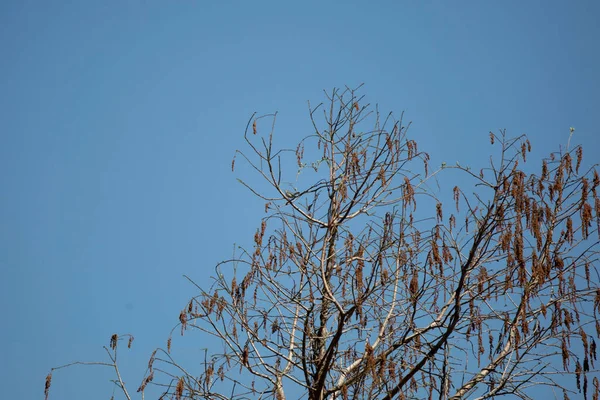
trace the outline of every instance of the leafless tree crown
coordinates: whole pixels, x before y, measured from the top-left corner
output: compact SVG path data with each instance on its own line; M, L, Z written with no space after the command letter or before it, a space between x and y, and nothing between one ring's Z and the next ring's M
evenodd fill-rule
M524 136L512 139L503 132L489 135L493 155L488 165L479 171L460 165L431 166L429 157L407 135L410 124L372 107L352 89L329 92L326 103L309 108L313 130L293 151L274 148L275 114L251 118L244 136L249 150L237 153L231 168L242 161L266 183L257 187L241 182L265 202L265 214L255 235L253 247L218 265L211 288L198 286L199 292L180 313L180 333L195 329L215 337L220 345L206 354L201 371L189 371L170 357L171 341L153 354L139 392L143 394L148 385L161 385L165 397L203 399L427 399L494 398L503 395L526 399L542 390L563 399L580 392L599 400L595 338L600 337L600 278L597 264L600 218L600 178L594 167L583 170L583 148L568 146L534 166L526 158L532 147ZM302 177L286 181L291 158L295 164L291 172ZM166 383L155 384L155 373L165 375Z

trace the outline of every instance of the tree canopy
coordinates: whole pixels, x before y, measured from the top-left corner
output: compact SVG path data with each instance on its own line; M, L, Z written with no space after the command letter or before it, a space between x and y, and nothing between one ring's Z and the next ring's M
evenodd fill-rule
M259 186L240 181L266 204L251 248L239 248L233 257L217 265L210 286L196 285L198 292L180 312L176 335L196 330L216 338L222 346L208 350L199 370L189 369L170 356L171 342L151 355L146 376L137 390L142 394L153 384L168 398L185 399L424 399L494 398L504 396L528 399L544 386L566 399L578 392L599 399L595 338L600 337L600 297L598 259L600 217L599 176L594 166L584 170L582 147L569 144L541 161L527 159L532 146L526 136L511 137L504 131L489 134L491 160L481 168L436 163L408 136L410 124L367 103L354 89L329 91L323 104L308 107L313 129L294 149L279 149L275 145L277 115L251 116L245 134L246 149L237 153L231 169L242 163L263 181ZM107 351L117 374L116 384L128 399L131 395L121 379L116 361L117 343L124 338L114 335ZM47 376L46 395L52 380Z

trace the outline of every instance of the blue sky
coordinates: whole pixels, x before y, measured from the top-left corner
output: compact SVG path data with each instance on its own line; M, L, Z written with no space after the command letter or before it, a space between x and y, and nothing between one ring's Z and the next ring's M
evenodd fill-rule
M249 244L262 215L262 204L240 185L229 167L235 150L243 146L243 131L251 114L279 111L277 134L282 143L292 143L310 131L306 101L323 101L322 89L366 83L361 92L385 111L403 112L413 123L411 134L436 162L457 160L479 168L489 155L488 133L505 127L512 136L527 133L535 150L529 159L538 159L567 141L570 126L576 127L574 142L583 143L588 162L598 161L598 112L600 108L599 3L595 1L475 1L213 2L188 0L164 1L4 1L0 5L0 172L0 295L4 326L0 331L3 398L34 399L43 396L43 379L51 367L77 360L101 360L112 332L131 333L136 337L133 350L121 355L128 383L137 388L152 349L165 343L183 305L196 291L181 275L207 283L217 261L230 257L234 243ZM111 397L110 371L79 368L55 373L51 395L56 399L105 399ZM191 355L210 344L198 336L182 345Z

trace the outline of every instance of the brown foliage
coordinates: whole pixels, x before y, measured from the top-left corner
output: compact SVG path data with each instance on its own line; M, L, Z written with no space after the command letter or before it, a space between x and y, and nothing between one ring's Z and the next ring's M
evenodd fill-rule
M587 392L597 356L594 335L600 337L600 294L597 263L600 202L596 193L600 178L594 169L584 170L583 150L579 147L549 155L536 175L530 162L524 167L531 145L525 136L512 139L503 131L488 136L495 152L491 164L476 174L461 166L428 171L429 156L408 135L409 122L382 115L352 89L331 92L325 104L309 109L313 132L289 152L273 148L273 132L259 138L254 115L245 136L249 151L238 153L264 180L269 188L247 188L266 202L264 215L248 250L219 265L211 287L198 286L199 292L179 314L181 333L197 329L220 340L221 347L208 350L200 372L191 373L171 359L171 339L161 363L172 373L153 367L159 360L153 353L141 391L160 373L172 380L164 393L175 398L249 398L368 399L428 398L457 399L473 394L496 397L508 394L525 398L542 385L564 387L564 398L578 390ZM442 203L453 202L456 212L444 221ZM448 174L451 169L460 173L460 189ZM569 387L559 374L573 374ZM598 380L594 378L592 395L598 398Z

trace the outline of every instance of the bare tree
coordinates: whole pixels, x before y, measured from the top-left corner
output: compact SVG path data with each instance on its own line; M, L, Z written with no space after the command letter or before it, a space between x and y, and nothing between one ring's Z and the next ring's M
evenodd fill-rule
M265 201L265 213L250 248L217 265L211 288L197 286L199 292L180 313L177 332L196 330L215 337L222 347L206 354L201 371L189 371L170 357L171 345L153 352L146 377L138 391L143 394L149 385L159 385L164 397L200 399L284 398L333 399L443 399L512 397L528 399L545 385L550 395L566 399L578 392L599 399L595 338L600 337L600 300L598 256L600 217L599 176L595 169L582 170L583 148L568 146L544 159L537 174L526 162L531 146L526 137L509 138L504 131L488 136L494 153L488 166L478 171L458 165L431 168L428 157L407 134L409 125L368 105L353 89L331 91L325 103L309 109L314 132L300 141L295 151L274 148L275 115L252 117L244 135L249 150L236 153L237 160L246 162L267 185L247 186L252 193ZM268 120L268 134L260 135Z

